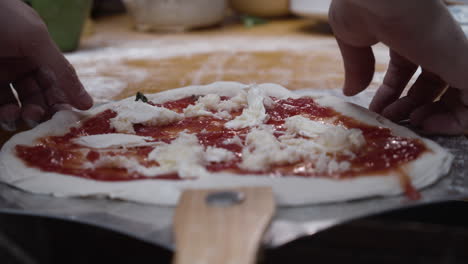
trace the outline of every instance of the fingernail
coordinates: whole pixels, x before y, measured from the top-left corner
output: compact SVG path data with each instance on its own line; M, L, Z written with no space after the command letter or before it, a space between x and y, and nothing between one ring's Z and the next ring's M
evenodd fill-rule
M11 132L16 131L17 127L16 126L16 122L14 121L2 121L4 122L0 122L0 126L3 130Z
M29 128L33 128L37 126L40 123L34 120L29 119L25 119L24 121Z

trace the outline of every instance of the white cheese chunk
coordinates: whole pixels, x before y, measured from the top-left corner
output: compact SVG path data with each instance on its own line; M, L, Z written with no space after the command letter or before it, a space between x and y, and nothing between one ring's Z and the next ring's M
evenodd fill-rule
M205 160L209 162L219 162L228 161L234 159L235 157L234 153L228 150L222 148L208 147L206 149L205 156Z
M360 130L356 129L349 129L339 125L328 124L321 121L314 121L300 115L286 118L285 125L289 134L298 135L313 139L315 143L327 152L335 152L356 149L365 144L365 139Z
M243 143L241 138L237 135L233 136L235 137L225 139L223 142L223 144L235 144L241 146L243 146Z
M161 170L178 173L180 177L198 177L206 175L208 173L204 167L205 161L204 147L200 145L197 137L194 134L180 133L178 138L173 141L169 144L162 145L156 148L148 155L148 159L157 161Z
M169 144L163 143L148 154L148 159L157 161L160 166L154 166L146 167L140 164L136 159L123 156L101 155L99 159L92 164L85 165L90 168L102 167L119 168L124 168L130 173L138 173L149 177L153 177L157 178L160 175L172 173L177 173L181 178L194 177L201 177L208 174L203 165L205 164L205 157L204 148L198 144L198 140L195 135L180 133L180 136Z
M123 156L100 155L100 158L92 164L93 167L98 168L125 168L130 172L138 171L138 167L142 167L137 160ZM91 167L91 163L88 163L87 167Z
M233 129L238 129L247 127L251 127L262 124L266 120L267 116L265 108L263 101L265 96L263 91L257 87L252 87L248 92L247 97L248 107L243 110L242 114L238 116L233 120L230 121L225 124L225 127Z
M73 143L83 146L91 148L95 148L100 149L98 148L121 147L134 147L139 146L154 145L160 142L147 142L154 139L151 137L145 137L134 135L128 134L124 134L110 133L108 134L103 134L83 136L78 138L72 139Z
M221 101L221 99L219 95L215 94L207 94L209 95L202 96L198 99L198 103L201 104L203 104L207 109L212 110L217 110L218 108L218 106Z
M263 101L264 105L267 109L270 109L276 104L270 96L265 96Z
M345 161L341 162L334 160L334 156L326 152L323 146L314 141L317 139L298 138L294 135L290 134L283 135L277 138L273 135L273 129L266 126L262 126L257 128L252 129L246 138L246 146L242 151L243 159L240 165L241 168L254 171L262 171L267 170L273 165L293 164L302 160L308 160L315 161L315 165L314 169L319 173L327 173L331 174L349 169L350 163Z
M206 109L205 105L201 103L196 103L198 104L187 106L184 110L184 116L187 117L206 116L214 116L214 114Z
M232 160L236 157L232 152L222 148L208 147L205 150L203 146L199 144L198 138L195 135L182 132L179 137L169 144L165 143L160 143L153 151L148 154L148 160L153 160L158 162L159 166L146 167L140 164L137 160L123 156L101 155L99 159L93 163L88 162L85 166L88 168L105 167L116 168L125 168L130 173L134 172L151 177L156 177L163 174L176 173L183 178L202 177L208 174L204 166L209 162L220 162Z
M219 95L213 94L207 94L209 95L202 96L198 99L196 104L187 106L184 110L184 117L209 116L213 116L222 119L227 119L232 117L227 111L223 110L218 111L218 106L221 100Z
M138 173L150 177L156 177L163 174L172 173L173 171L158 166L146 167L140 164L139 161L133 158L129 158L124 156L119 156L101 155L99 159L92 164L87 163L86 167L91 168L120 168L127 169L128 173Z
M230 119L232 117L230 113L226 111L220 111L216 113L215 112L214 116L221 119Z
M242 154L243 159L240 165L241 168L256 171L260 171L269 169L271 165L276 164L280 165L297 162L301 158L301 153L292 149L286 145L280 143L273 134L272 129L258 128L253 130L246 135L246 147L244 147Z
M113 110L117 112L117 117L110 119L111 123L111 126L115 128L117 132L130 133L135 133L133 128L133 124L137 124L139 123L153 125L163 125L171 123L182 119L183 115L177 113L166 108L153 106L143 102L139 101L129 101L124 104L119 105Z
M235 96L227 100L219 102L218 106L217 107L218 110L231 112L234 111L241 109L246 106L247 106L247 92L243 90L240 92Z

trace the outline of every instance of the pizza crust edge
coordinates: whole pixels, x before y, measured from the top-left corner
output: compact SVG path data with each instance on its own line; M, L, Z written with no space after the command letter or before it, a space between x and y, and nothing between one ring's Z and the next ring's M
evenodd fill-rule
M285 177L270 177L251 175L244 175L240 176L226 173L218 173L190 181L142 180L126 182L104 182L91 180L73 176L65 176L58 173L41 172L37 169L26 167L23 163L14 153L14 146L18 144L32 144L37 138L54 134L59 135L67 132L69 127L82 117L100 112L112 105L121 103L135 98L128 98L121 101L99 106L87 111L81 112L62 111L58 113L50 120L31 130L17 134L4 145L0 154L0 180L16 187L30 192L64 197L87 196L102 196L118 199L172 206L176 204L179 196L185 188L224 188L246 186L272 186L277 202L280 206L290 206L344 201L371 197L402 194L402 190L398 173L394 172L383 176L375 175L363 176L351 179L339 180L324 178L306 178L293 176ZM330 106L339 112L371 125L378 125L391 128L396 135L421 139L432 152L425 152L420 158L405 165L402 169L410 178L414 187L419 189L431 184L448 172L453 158L449 152L430 140L422 138L406 128L397 125L386 119L359 106L345 102L335 97L326 96L316 99L321 105ZM233 82L219 82L208 85L184 87L147 96L156 103L178 99L195 94L216 93L220 95L232 96L240 90L251 86ZM269 95L281 98L299 96L277 84L259 84Z

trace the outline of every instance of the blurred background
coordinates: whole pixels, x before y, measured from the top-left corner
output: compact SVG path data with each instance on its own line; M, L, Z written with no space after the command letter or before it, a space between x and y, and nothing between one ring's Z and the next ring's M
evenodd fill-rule
M326 18L331 0L89 0L26 0L40 15L48 26L50 34L75 68L85 87L98 104L135 95L137 91L151 93L188 85L207 84L216 81L235 81L247 83L275 82L293 90L310 89L340 95L343 78L341 56ZM292 243L278 250L266 252L262 263L310 263L314 261L329 263L351 262L358 263L468 263L466 246L468 239L468 212L466 202L455 202L372 217L333 229L318 236ZM27 221L18 229L17 218L5 218L1 223L20 243L32 248L38 254L46 254L44 263L89 263L97 259L107 261L135 260L134 256L154 258L159 263L170 263L170 254L166 251L162 254L151 245L133 241L131 238L96 230L91 227L69 227L70 223L50 224L48 220L32 225ZM376 58L376 73L370 87L359 98L349 98L365 106L383 79L388 59L388 49L381 44L373 47ZM468 33L468 9L465 1L446 1L450 12ZM11 251L2 251L3 237L0 237L0 263ZM74 236L72 248L66 246L62 241ZM5 133L0 135L0 144L12 135ZM35 263L26 261L9 263Z
M312 87L335 88L340 86L342 72L327 19L329 0L280 0L274 1L256 0L70 0L26 0L45 21L54 40L77 70L79 76L87 89L97 102L123 98L132 95L137 91L155 92L193 84L205 84L220 80L250 83L275 82L292 89Z
M193 84L205 84L220 80L250 83L274 82L291 89L339 89L344 81L340 55L337 51L330 27L327 23L327 13L331 0L100 0L24 0L35 9L45 21L54 40L74 66L87 89L97 102L123 98L132 95L137 91L155 92ZM446 2L454 16L464 28L468 25L468 10L464 0L450 0ZM380 45L374 48L377 58L376 73L373 84L375 86L382 81L388 57L386 48Z

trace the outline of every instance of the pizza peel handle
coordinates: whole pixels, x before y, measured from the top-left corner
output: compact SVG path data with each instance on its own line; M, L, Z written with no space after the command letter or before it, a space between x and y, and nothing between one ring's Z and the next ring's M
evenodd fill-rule
M224 190L186 190L182 195L175 211L174 222L174 228L176 251L173 264L192 264L196 263L211 264L255 264L257 253L263 235L275 211L275 205L272 190L268 187L248 187Z

